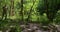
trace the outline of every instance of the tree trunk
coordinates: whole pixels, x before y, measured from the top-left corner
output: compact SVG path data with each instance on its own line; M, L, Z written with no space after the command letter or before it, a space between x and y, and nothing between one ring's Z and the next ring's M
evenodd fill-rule
M33 9L32 9L34 5L36 0L35 1L33 0L33 4L30 9L30 11L28 16L27 21L30 21L30 17Z
M24 21L24 16L23 5L23 0L21 0L21 12L20 12L22 17L22 21Z
M10 16L13 16L14 14L14 0L11 0L10 12Z

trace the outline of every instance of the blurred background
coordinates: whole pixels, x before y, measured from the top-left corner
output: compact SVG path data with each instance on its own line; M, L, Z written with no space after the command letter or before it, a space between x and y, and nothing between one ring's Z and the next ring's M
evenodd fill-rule
M34 32L40 32L40 28L42 31L47 32L49 28L51 28L49 31L52 31L53 32L54 28L57 28L55 29L55 32L56 30L58 31L58 30L60 31L58 28L60 27L60 0L0 0L0 30L1 32L29 32L27 31L28 28L25 27L28 27L31 28L29 31L32 32L32 31L30 31L33 28L29 26L34 26L34 27L38 25L39 27L36 28L39 28L38 30L39 30L39 31L37 31L33 29ZM51 26L54 26L51 28ZM45 27L45 26L47 26ZM23 27L21 28L21 27ZM48 27L50 27L48 28ZM53 29L51 30L51 29ZM36 24L36 25L35 24ZM35 25L35 26L34 25ZM49 25L50 25L50 26ZM48 26L48 27L47 27ZM42 28L41 28L42 27ZM26 31L25 31L26 30Z

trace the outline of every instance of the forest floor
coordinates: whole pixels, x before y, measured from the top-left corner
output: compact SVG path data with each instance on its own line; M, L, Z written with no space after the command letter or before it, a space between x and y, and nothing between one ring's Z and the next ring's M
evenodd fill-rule
M22 29L22 32L51 32L49 31L53 32L57 32L55 31L60 32L60 26L58 25L55 26L53 25L54 26L50 25L45 26L47 25L43 25L36 23L29 23L26 25L22 24L24 25L20 25Z
M23 23L24 22L18 19L12 20L12 19L2 20L2 21L0 21L1 27L0 28L2 28L0 32L3 31L3 29L5 28L7 32L10 29L10 27L15 27L15 26L19 26L21 28L21 32L50 32L51 30L52 32L55 31L56 32L56 31L59 31L60 32L60 25L48 25L49 24L45 25L44 23L43 25L41 23L37 23L37 22L36 23L27 22L27 24ZM3 27L3 28L2 27Z

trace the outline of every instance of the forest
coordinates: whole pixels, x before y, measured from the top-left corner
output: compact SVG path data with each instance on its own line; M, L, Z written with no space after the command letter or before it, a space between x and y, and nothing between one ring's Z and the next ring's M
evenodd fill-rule
M60 32L60 0L0 0L0 32Z

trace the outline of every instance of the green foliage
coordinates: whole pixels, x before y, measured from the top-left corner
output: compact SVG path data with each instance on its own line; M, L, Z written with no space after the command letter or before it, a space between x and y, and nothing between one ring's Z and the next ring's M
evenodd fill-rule
M52 1L52 0L45 0L45 1L43 0L42 1L40 0L37 8L39 13L40 12L40 15L43 15L44 13L46 13L47 17L50 21L53 21L54 18L54 19L58 10L58 6L57 5L60 4L60 3L57 3L59 0L54 0ZM48 1L46 2L46 1ZM40 2L42 2L40 3ZM41 3L43 3L41 4Z
M27 23L26 19L27 20L28 16L30 16L29 20L36 23L42 23L44 25L45 24L45 25L48 25L50 22L49 20L53 20L54 22L59 24L60 23L60 12L59 9L57 8L57 4L60 4L60 0L48 0L47 4L48 3L48 6L46 7L46 5L47 5L46 2L44 0L35 0L33 1L33 0L23 0L23 11L21 12L21 8L22 8L21 6L21 0L14 0L14 11L13 11L14 12L14 16L9 16L10 10L11 10L10 7L11 6L11 0L0 0L0 19L2 17L2 11L3 9L2 8L4 6L5 3L7 5L8 9L7 9L8 11L7 11L7 20L1 20L0 23L2 25L0 27L2 30L3 28L9 28L11 24L12 26L16 26L14 27L15 28L17 29L17 32L21 32L20 23L24 21L22 21L22 12L24 13L23 18L25 22L24 23ZM33 3L35 4L33 5ZM30 11L32 11L31 13ZM34 2L35 1L35 3ZM47 7L49 7L47 8ZM29 14L31 14L29 15ZM32 8L31 8L32 7ZM58 12L57 11L58 11ZM20 21L21 21L21 22Z
M57 13L56 18L54 20L55 23L60 24L60 9Z

